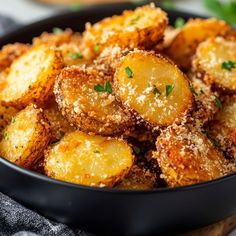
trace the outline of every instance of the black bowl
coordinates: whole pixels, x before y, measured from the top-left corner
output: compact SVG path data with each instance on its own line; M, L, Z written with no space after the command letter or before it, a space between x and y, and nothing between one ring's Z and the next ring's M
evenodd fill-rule
M211 224L236 213L236 174L234 174L212 181L191 186L168 189L158 189L143 191L131 191L81 186L51 179L36 173L21 168L1 158L0 159L0 191L10 196L26 206L52 219L99 234L118 235L161 235L179 232ZM8 34L0 39L0 46L13 42L30 42L33 37L38 35L43 31L50 31L54 26L63 28L70 27L76 30L83 30L85 22L90 21L95 22L104 17L119 13L125 9L135 8L133 4L121 4L114 6L101 6L85 9L79 12L65 13L21 28ZM195 16L175 11L168 11L171 23L178 17L182 17L186 19Z

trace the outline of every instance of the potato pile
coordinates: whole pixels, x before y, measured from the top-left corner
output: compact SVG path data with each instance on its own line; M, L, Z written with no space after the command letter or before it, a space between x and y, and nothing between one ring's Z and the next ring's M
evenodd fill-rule
M20 166L39 172L56 179L77 184L100 187L113 187L119 189L148 189L162 187L172 187L190 185L218 178L236 171L236 35L233 29L223 21L215 19L192 19L177 28L168 25L167 13L151 4L133 10L125 11L120 15L104 19L94 25L86 24L86 29L82 34L68 29L53 28L53 32L45 32L32 40L32 44L15 43L4 46L0 52L0 156Z

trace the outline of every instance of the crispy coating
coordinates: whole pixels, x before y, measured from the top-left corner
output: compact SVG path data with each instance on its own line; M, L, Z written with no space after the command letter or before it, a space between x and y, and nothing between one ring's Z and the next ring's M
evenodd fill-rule
M133 164L134 159L131 148L129 146L124 140L94 135L89 135L79 131L78 131L65 135L60 142L51 148L46 155L45 166L45 170L47 175L54 178L65 181L85 185L104 187L106 186L111 187L123 178L129 171Z
M226 22L212 18L210 19L192 19L187 22L176 37L172 42L168 48L167 47L166 53L178 66L189 69L191 64L192 57L195 53L197 47L200 43L208 38L220 35L224 36L232 33L232 29Z
M11 123L12 119L19 111L20 110L13 108L15 107L9 107L0 105L0 131L2 131L5 127Z
M23 54L28 50L30 46L26 44L19 43L16 43L12 44L8 44L4 46L3 47L0 52L0 72L6 69L11 65L14 60Z
M217 38L212 38L205 41L201 43L197 49L196 53L196 57L193 63L194 70L204 74L204 80L208 83L213 84L218 87L222 89L231 91L235 93L236 91L236 69L233 68L228 70L222 67L224 62L232 61L236 61L236 40L228 40L221 37L215 37Z
M217 113L213 121L210 123L209 128L209 135L224 152L228 158L232 158L236 160L236 96L229 96L223 104L223 106L221 110Z
M84 43L96 54L100 53L104 47L107 47L111 45L117 45L123 48L138 48L142 49L146 48L150 48L157 44L157 43L163 36L164 31L168 22L168 20L165 12L151 4L146 6L140 7L133 11L128 10L124 11L122 15L118 16L114 16L103 20L93 25L89 24L86 25L86 30L84 33Z
M212 144L210 140L202 133L198 131L192 127L182 126L175 126L167 128L158 138L156 144L157 151L153 153L153 158L157 159L162 171L162 178L164 178L168 185L172 187L179 186L189 185L197 183L214 179L224 175L224 168L225 160L223 154L216 149Z
M151 173L150 171L138 166L139 165L133 165L128 174L128 175L115 187L119 189L136 190L142 190L151 189L155 187L156 183L156 178L155 174Z
M105 135L113 135L125 132L126 131L133 127L133 121L128 112L126 113L113 94L106 91L104 92L95 91L95 87L99 84L105 87L106 82L112 83L112 77L107 75L92 68L86 69L74 66L72 67L63 69L56 82L54 90L56 100L64 116L73 124L82 131Z
M0 81L0 103L7 106L13 106L17 108L23 108L32 103L40 104L44 103L47 99L53 92L53 87L55 78L62 68L63 66L62 60L60 55L57 51L52 48L49 48L43 45L34 47L29 50L23 55L16 60L14 62L10 67L7 73L3 75Z
M30 105L20 112L13 118L11 123L5 128L2 134L2 139L0 143L0 155L6 159L16 164L26 168L30 168L42 157L44 150L49 142L50 138L49 126L41 110L36 108L34 105Z
M192 107L192 103L193 99L189 84L183 73L174 65L166 59L151 52L141 51L133 51L124 57L116 71L115 77L116 91L124 106L129 107L134 113L137 119L146 122L153 127L162 126L167 126L175 122L179 124Z
M67 133L69 133L75 130L75 126L74 128L62 115L58 108L57 104L54 99L53 101L47 104L43 109L44 114L48 121L50 125L51 137L51 142L54 142L59 140Z

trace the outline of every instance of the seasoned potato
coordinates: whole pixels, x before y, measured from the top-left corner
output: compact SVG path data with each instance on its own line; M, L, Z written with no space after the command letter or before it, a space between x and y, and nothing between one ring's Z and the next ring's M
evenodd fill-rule
M8 73L1 78L0 83L0 103L7 106L13 106L19 108L23 108L31 103L42 104L52 92L53 87L56 75L59 73L63 65L62 63L61 56L53 49L42 45L31 49L15 61L10 67Z
M0 131L2 131L7 125L11 123L13 117L17 114L19 110L12 107L9 107L0 105Z
M223 150L227 157L236 159L236 96L232 96L234 97L228 97L223 105L221 110L216 115L214 120L210 123L209 128L209 134L210 136L222 150Z
M2 134L2 139L0 143L0 155L6 159L14 163L23 167L29 168L33 166L42 156L45 149L50 139L49 126L41 110L36 108L34 105L30 105L16 115L13 119L10 125L5 128Z
M62 115L58 108L57 104L54 100L45 106L43 110L45 116L49 122L50 126L51 136L51 142L54 142L61 139L64 135L65 134L74 131L75 129Z
M166 52L169 57L174 60L177 65L184 68L189 68L191 64L192 57L195 53L197 46L203 41L210 37L221 35L223 36L231 33L232 29L226 22L214 19L190 19L184 26L168 48Z
M157 159L163 173L161 178L164 178L168 185L172 187L179 186L189 185L218 178L224 174L224 167L225 161L223 155L212 145L211 141L207 139L206 135L203 134L191 127L180 126L178 127L170 127L161 134L158 138L156 144L157 151L153 153L153 158Z
M219 96L217 92L212 91L210 86L206 84L201 80L195 77L196 76L191 76L191 85L192 91L194 95L195 101L195 108L191 117L191 121L195 123L197 126L201 126L205 124L207 122L213 119L214 115L219 109L219 105L217 102L219 98Z
M133 157L132 150L126 142L122 140L102 137L103 136L89 135L79 131L77 131L72 133L65 135L60 142L51 148L46 155L45 166L45 170L47 175L54 178L65 181L84 185L97 186L102 187L106 186L111 187L125 176L129 171L133 163L134 158Z
M134 51L125 56L117 69L115 77L116 87L116 91L124 105L132 110L136 114L137 118L145 121L152 126L167 126L175 122L180 123L185 115L187 114L192 105L192 95L189 84L183 73L175 66L170 62L164 58L151 52L138 51Z
M29 49L29 45L20 43L16 43L12 44L8 44L4 46L3 47L0 52L0 72L4 70L10 66L14 60L20 56L24 53Z
M140 167L137 165L133 165L127 176L116 186L116 188L121 189L143 190L154 188L156 184L156 176L148 170L144 170L146 169Z
M167 17L165 12L151 4L146 6L140 7L133 11L124 11L122 15L118 16L114 16L103 20L97 23L92 26L89 24L86 25L86 30L84 34L84 43L96 53L100 53L104 47L111 45L118 45L123 48L150 48L155 45L163 36L164 31L168 22Z
M61 110L63 115L73 124L81 130L87 132L91 132L96 134L111 135L122 133L132 128L133 122L130 115L124 111L120 104L117 101L112 93L111 81L112 77L107 75L92 68L86 69L74 66L72 67L63 69L63 70L57 80L55 86L54 91L58 105Z
M232 66L230 62L235 63L236 57L236 40L232 41L231 40L227 40L221 37L213 38L207 40L199 45L196 52L196 57L193 63L195 70L205 73L205 80L211 84L213 84L221 88L236 92L236 71L233 63Z

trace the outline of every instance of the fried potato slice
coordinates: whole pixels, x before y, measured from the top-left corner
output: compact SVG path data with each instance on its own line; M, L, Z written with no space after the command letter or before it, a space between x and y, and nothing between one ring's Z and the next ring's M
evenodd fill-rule
M223 154L216 149L205 135L192 127L182 126L175 126L167 128L158 138L156 144L157 151L153 153L153 158L157 159L162 171L162 177L170 187L189 185L214 179L224 175L224 170L225 160Z
M203 41L210 37L218 36L219 35L223 36L231 33L232 29L226 22L212 18L210 19L192 19L187 22L183 27L180 32L172 42L168 48L167 47L166 53L178 66L189 69L191 64L192 57L195 53L197 46Z
M102 187L106 186L111 187L125 176L129 171L133 163L134 159L131 148L129 146L124 140L105 137L94 135L89 135L79 131L77 131L72 133L65 135L60 142L51 148L46 155L45 164L45 168L46 174L50 177L61 180L78 184Z
M69 133L75 130L75 126L74 128L62 115L58 108L57 104L54 99L44 107L43 110L44 114L48 121L50 125L51 137L51 142L54 142L59 140L67 133Z
M145 121L152 126L167 126L175 122L180 123L185 115L188 113L192 105L192 95L189 84L183 73L174 65L164 58L151 52L139 51L129 52L131 53L124 57L116 71L115 77L116 91L124 106L128 107L135 113L138 120L140 119Z
M223 104L222 108L216 115L214 120L210 123L209 128L209 135L224 152L225 153L227 157L232 158L236 160L236 96L229 96Z
M15 107L9 107L0 105L0 131L2 131L7 125L11 123L12 119L19 111L20 110L13 108Z
M74 66L72 67L63 69L55 84L54 92L55 94L56 100L64 116L73 124L82 131L105 135L115 135L129 130L133 125L133 121L130 115L124 111L120 104L112 93L112 77L96 70L92 68L86 69ZM106 91L101 89L107 87Z
M121 189L144 190L154 188L156 184L156 176L148 170L144 170L146 169L140 167L137 165L133 165L128 174L116 187L116 188Z
M32 166L41 158L46 147L50 139L49 126L43 114L42 110L38 109L33 105L30 105L16 115L13 119L11 123L4 130L2 135L2 139L0 143L0 155L6 159L16 164L26 168L30 168Z
M229 68L227 67L228 63L232 62L232 63L236 61L236 40L227 40L221 37L213 38L207 40L199 45L196 52L196 57L193 64L195 70L205 74L204 78L207 83L213 84L223 89L231 91L236 92L236 70L234 66ZM226 64L225 68L223 63L227 63Z
M0 84L0 103L7 106L13 106L19 108L23 108L32 103L41 104L51 95L56 75L59 73L63 65L60 54L55 50L53 48L49 48L43 45L32 48L27 52L15 61L10 67L8 73L1 77Z
M114 16L103 20L93 25L89 24L86 25L86 30L83 35L84 43L93 51L98 54L101 52L104 47L108 47L110 45L117 45L123 48L138 48L142 49L146 48L150 48L155 45L163 36L163 34L168 22L168 20L165 12L151 4L146 6L140 7L133 11L129 10L124 11L122 15L118 16Z
M3 47L0 52L0 72L4 70L10 66L14 60L20 56L28 50L30 46L26 44L19 43L16 43L12 44L8 44L4 46Z

